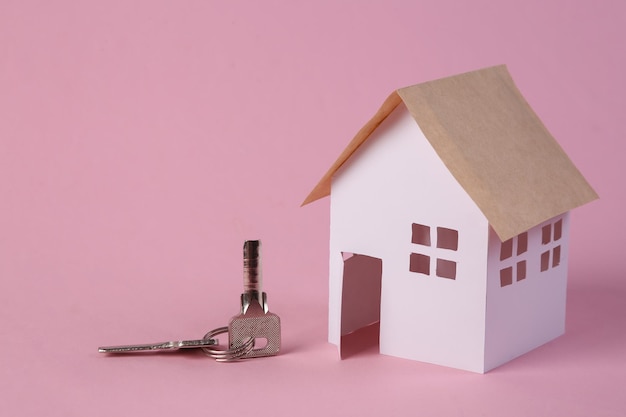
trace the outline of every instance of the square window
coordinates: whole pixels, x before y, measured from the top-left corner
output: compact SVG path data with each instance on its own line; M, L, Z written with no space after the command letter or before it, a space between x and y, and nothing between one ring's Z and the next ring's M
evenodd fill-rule
M502 243L501 246L500 260L503 260L511 257L513 252L512 247L513 249L513 239L510 239Z
M426 275L430 275L430 257L422 254L410 253L410 263L409 270L412 272L421 273Z
M507 286L512 284L512 276L513 274L512 267L509 267L504 269L500 270L500 281L501 287Z
M554 226L554 239L555 241L559 240L562 236L562 219L561 219L557 221Z
M555 267L559 265L560 264L561 250L561 246L556 246L553 250L553 256L552 267Z
M455 279L456 275L456 262L451 261L442 259L437 259L436 271L436 275L439 277L447 278L451 279Z
M527 232L524 232L519 235L517 239L517 255L520 255L526 252L528 247L528 236Z
M516 276L517 281L520 281L526 278L526 261L521 261L517 263L517 267Z
M550 252L548 251L547 251L541 254L541 270L542 272L547 270L549 266L549 256Z
M412 238L411 242L417 244L427 246L431 246L430 231L430 227L428 226L412 223Z
M456 230L441 227L437 227L437 248L449 249L456 251L458 247L458 231Z
M551 240L551 224L548 224L542 228L542 244L546 244L550 242Z

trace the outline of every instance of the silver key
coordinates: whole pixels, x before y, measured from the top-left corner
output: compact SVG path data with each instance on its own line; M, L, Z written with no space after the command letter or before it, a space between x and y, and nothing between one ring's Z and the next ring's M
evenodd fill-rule
M193 340L171 341L158 343L129 345L99 347L98 349L100 353L131 353L144 352L167 351L175 351L180 349L197 348L204 348L218 344L217 339L208 338L204 339Z
M240 314L232 318L229 325L229 343L230 349L235 349L253 338L255 346L241 357L241 359L276 355L280 351L281 337L280 319L276 314L269 312L266 293L262 291L262 284L260 240L245 241L243 249L244 269L244 291L241 296L241 307Z
M193 340L173 341L149 344L124 345L118 346L100 347L98 351L102 353L117 354L145 352L173 351L181 349L199 348L208 356L215 359L219 362L227 362L236 361L241 358L253 349L254 345L254 338L249 338L245 339L242 344L232 349L225 347L220 347L218 339L213 337L221 334L228 333L228 327L219 327L208 332L203 339Z

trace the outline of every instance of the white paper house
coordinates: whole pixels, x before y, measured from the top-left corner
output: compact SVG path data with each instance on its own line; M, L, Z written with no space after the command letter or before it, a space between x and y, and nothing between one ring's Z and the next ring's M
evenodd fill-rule
M344 336L379 322L379 353L483 373L564 334L570 210L598 197L518 91L504 65L403 88L392 93L372 119L367 122L304 201L304 205L330 194L330 239L329 341L341 347Z

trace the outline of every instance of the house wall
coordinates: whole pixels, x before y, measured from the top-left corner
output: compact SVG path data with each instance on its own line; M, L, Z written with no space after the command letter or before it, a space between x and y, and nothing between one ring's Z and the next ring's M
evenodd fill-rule
M517 256L517 238L513 238L513 255L505 260L500 260L502 243L493 230L490 231L488 272L485 363L486 371L502 364L547 342L564 333L565 327L565 311L570 219L568 212L539 225L528 231L528 251ZM501 279L501 271L510 265L513 270L512 283L502 286ZM517 262L526 261L526 278L520 281L517 280ZM554 239L554 224L562 218L561 236L558 240ZM543 228L550 227L551 237L549 242L542 244ZM541 256L549 252L548 267L545 271L541 271ZM555 247L560 247L560 261L557 267L553 265Z
M382 258L383 262L380 339L380 352L385 354L480 372L484 369L485 296L487 267L488 225L484 216L448 171L402 103L381 125L358 151L336 174L332 183L331 202L329 342L340 344L341 290L343 266L342 251ZM431 241L435 244L437 226L458 230L458 251L412 244L412 222L431 226ZM426 275L409 271L409 259L412 252L431 255L431 275ZM437 255L456 262L456 280L435 276Z

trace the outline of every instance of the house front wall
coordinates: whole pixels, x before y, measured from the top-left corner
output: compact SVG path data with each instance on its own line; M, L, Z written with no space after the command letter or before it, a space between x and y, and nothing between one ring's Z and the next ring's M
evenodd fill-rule
M487 302L485 364L486 370L496 367L547 342L564 333L565 327L565 309L570 220L569 213L564 213L539 225L503 244L493 230L490 230L487 293Z
M385 354L480 372L484 371L485 302L487 267L488 225L484 216L449 172L402 103L383 123L336 174L332 181L331 208L329 314L329 341L339 345L341 338L343 253L362 254L382 259L382 283L380 329L380 352Z

